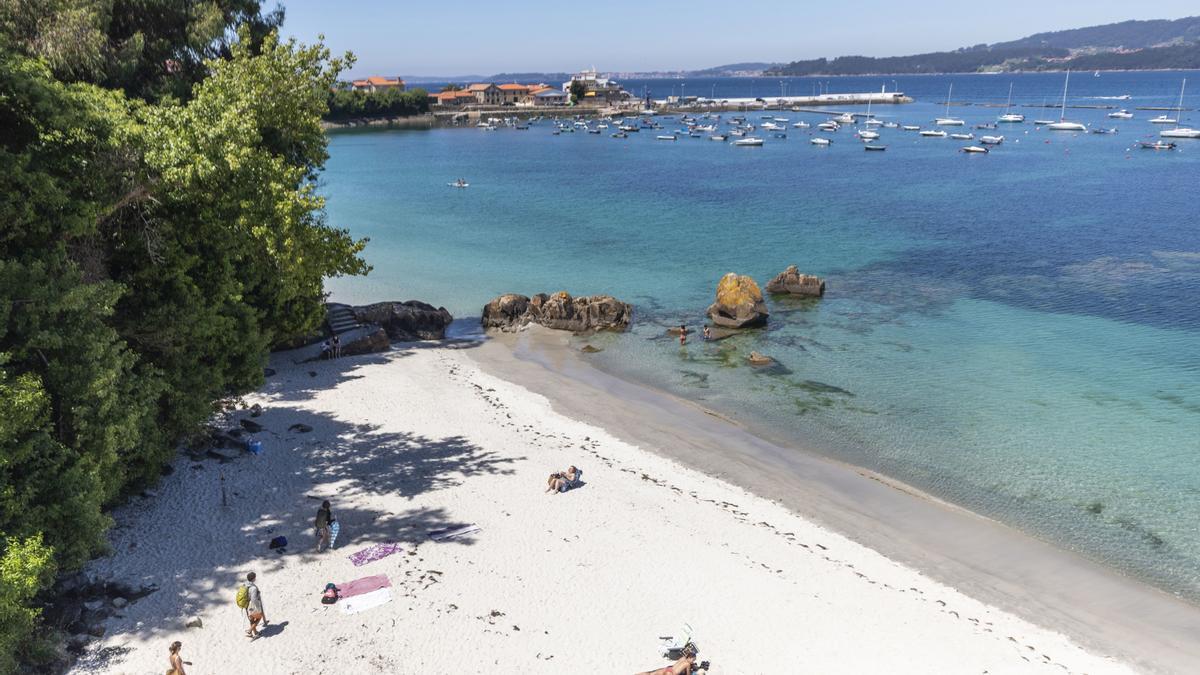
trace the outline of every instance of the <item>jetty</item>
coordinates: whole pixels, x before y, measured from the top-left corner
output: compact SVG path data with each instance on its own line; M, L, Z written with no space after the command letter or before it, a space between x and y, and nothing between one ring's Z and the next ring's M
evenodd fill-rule
M913 99L902 92L864 92L862 93L827 94L804 96L781 96L718 98L673 96L665 99L655 99L649 102L655 110L676 110L699 111L764 109L795 109L799 107L817 107L877 104L887 105L912 103Z

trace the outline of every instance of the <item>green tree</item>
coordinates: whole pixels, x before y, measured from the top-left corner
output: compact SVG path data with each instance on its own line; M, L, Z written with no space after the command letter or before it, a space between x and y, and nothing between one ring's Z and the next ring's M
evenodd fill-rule
M569 90L572 102L577 103L585 97L588 90L586 85L581 80L573 80L570 85Z
M43 545L40 536L34 536L21 540L12 540L0 533L0 541L3 545L3 554L0 558L0 672L5 673L13 672L16 667L16 658L28 644L23 638L34 630L40 610L29 607L38 590L48 582L54 573L54 565L50 549Z

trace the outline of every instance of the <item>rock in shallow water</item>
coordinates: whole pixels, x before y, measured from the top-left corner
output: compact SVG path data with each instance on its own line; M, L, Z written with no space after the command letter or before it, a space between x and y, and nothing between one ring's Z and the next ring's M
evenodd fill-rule
M761 290L757 284L751 277L730 272L723 277L717 285L715 302L708 308L707 314L715 325L730 328L738 328L755 327L765 325L769 313L766 307Z
M494 299L484 307L481 322L484 328L498 328L502 330L517 330L531 323L558 330L585 332L606 330L620 332L628 330L632 317L632 306L607 295L573 297L564 290L552 295L538 294L531 298L516 294L505 294Z
M768 283L765 290L770 293L783 293L808 297L822 297L825 291L825 280L813 275L801 274L795 265L791 265Z

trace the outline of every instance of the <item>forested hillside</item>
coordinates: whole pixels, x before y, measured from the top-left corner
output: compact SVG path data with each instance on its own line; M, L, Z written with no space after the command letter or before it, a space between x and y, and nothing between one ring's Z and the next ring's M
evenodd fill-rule
M365 273L360 242L327 225L313 184L327 156L320 124L330 89L348 59L331 57L326 48L279 41L280 12L264 13L257 0L218 0L148 4L132 0L0 0L0 673L11 672L16 662L46 660L48 632L38 629L38 596L54 577L105 551L106 509L157 479L179 440L194 432L212 414L217 400L258 387L270 345L316 327L322 319L323 279L328 275Z

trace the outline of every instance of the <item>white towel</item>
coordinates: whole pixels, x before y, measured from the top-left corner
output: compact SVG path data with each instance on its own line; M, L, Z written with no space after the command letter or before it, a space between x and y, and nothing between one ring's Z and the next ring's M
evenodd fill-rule
M382 588L371 592L349 598L341 599L337 602L344 614L355 614L384 604L391 601L391 597L390 588Z
M456 528L451 528L429 532L429 537L438 542L464 535L480 531L481 528L475 524L463 526Z

